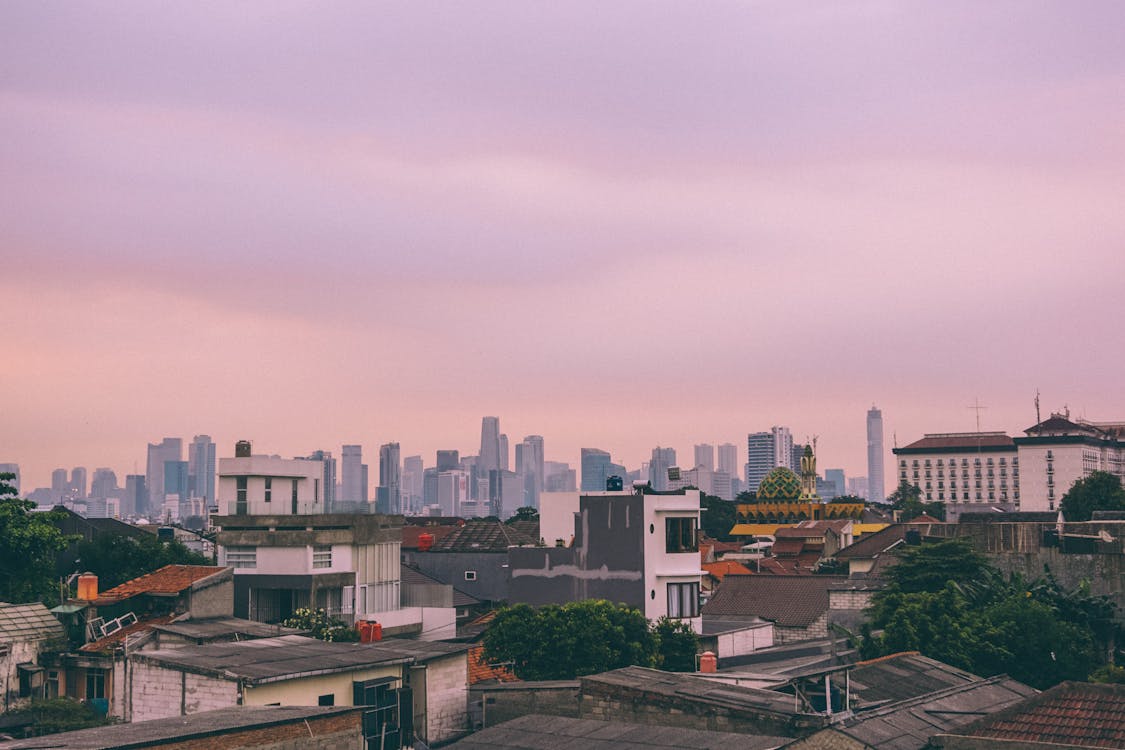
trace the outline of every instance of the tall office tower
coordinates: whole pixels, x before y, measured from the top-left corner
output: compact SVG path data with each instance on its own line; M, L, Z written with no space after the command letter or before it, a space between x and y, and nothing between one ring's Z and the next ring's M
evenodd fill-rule
M189 498L189 477L188 462L182 461L166 461L164 467L164 485L162 502L170 495L176 495L181 503Z
M585 492L606 490L606 478L610 475L609 468L611 464L611 454L606 451L594 448L581 448L581 490Z
M786 464L793 472L800 474L801 468L801 458L803 457L805 445L799 444L795 444L791 446L789 455L790 457L788 463Z
M707 444L694 445L694 466L691 468L701 467L713 472L715 469L715 455L714 446Z
M489 471L501 469L499 417L487 416L482 419L481 441L477 464L480 475L487 478Z
M75 467L71 473L70 487L72 494L75 499L85 499L87 496L87 470L83 467Z
M510 461L509 462L510 453L509 440L507 434L500 434L499 438L500 456L500 469L503 471L509 471Z
M125 518L137 515L138 509L145 506L148 495L144 475L127 475L124 494L120 509L121 518Z
M461 456L459 463L458 468L466 473L469 477L469 484L468 491L470 500L487 499L487 492L484 498L479 498L477 494L479 489L478 482L481 477L478 473L478 456Z
M665 491L669 489L668 469L676 465L676 454L674 448L662 448L658 446L652 450L651 458L648 469L648 477L652 488L658 491Z
M58 503L69 494L69 484L68 473L65 468L59 468L52 471L51 478L51 489L52 503Z
M544 442L542 436L530 435L524 438L520 446L517 446L517 471L523 475L524 487L525 505L539 509L539 496L544 489L545 469Z
M458 450L438 450L436 453L436 467L438 471L447 471L458 470L460 467L460 456Z
M215 492L216 472L216 448L209 435L196 435L188 448L189 490L191 497L203 498L207 507L215 504L216 496Z
M848 494L869 500L869 483L867 477L852 477L847 480Z
M343 503L354 505L367 502L366 485L363 475L362 445L343 445L340 469L340 491L338 500Z
M544 466L544 492L568 492L577 491L576 471L570 468L567 462L545 461Z
M440 506L442 515L449 516L460 515L462 503L468 502L469 482L468 472L458 469L453 469L448 471L441 471L437 473L437 501Z
M98 498L103 499L116 496L118 491L117 480L116 474L111 468L100 467L95 469L91 481L89 494L91 498Z
M0 474L11 474L15 476L10 479L4 480L4 483L13 488L16 492L16 497L21 497L20 472L18 463L0 463Z
M825 469L825 480L834 484L834 494L838 497L847 494L846 489L846 479L844 469Z
M420 511L423 504L423 488L424 466L421 456L409 456L403 459L403 500L404 512L415 514Z
M737 479L739 475L737 464L737 446L728 442L718 446L718 471L727 473L732 479Z
M724 500L729 501L733 501L734 495L732 480L730 474L720 470L711 473L711 494Z
M792 437L787 427L773 426L769 432L761 432L748 435L748 459L746 465L746 485L748 490L756 492L763 478L774 468L783 466L793 469L793 460L797 461L797 468L793 471L799 471L799 455L794 449Z
M361 502L366 505L370 503L370 491L369 468L368 464L364 463L360 466L361 486Z
M148 444L146 468L146 487L148 491L146 507L137 509L138 515L153 514L159 514L163 509L165 484L164 475L165 462L182 460L183 447L182 439L165 437L160 444Z
M337 476L337 462L330 451L316 450L309 454L307 460L321 461L324 467L322 483L322 498L326 512L333 513L336 500Z
M424 468L423 475L423 506L427 508L438 505L438 480L439 472L436 467Z
M868 477L868 500L879 502L885 501L883 426L881 411L874 406L867 412L867 455Z
M380 447L379 462L380 489L379 500L383 502L382 507L377 508L378 512L390 514L399 514L403 512L401 496L402 473L400 463L400 447L398 442L386 443Z

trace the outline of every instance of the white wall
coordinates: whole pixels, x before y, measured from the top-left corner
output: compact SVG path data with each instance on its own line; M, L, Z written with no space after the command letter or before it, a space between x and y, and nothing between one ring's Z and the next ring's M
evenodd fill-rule
M670 583L692 582L701 583L701 559L698 552L684 553L667 553L666 548L665 519L695 515L698 524L700 506L700 494L698 490L687 490L684 495L645 495L644 516L644 569L646 597L645 617L651 620L667 615L667 588ZM702 632L702 617L686 619L697 633Z

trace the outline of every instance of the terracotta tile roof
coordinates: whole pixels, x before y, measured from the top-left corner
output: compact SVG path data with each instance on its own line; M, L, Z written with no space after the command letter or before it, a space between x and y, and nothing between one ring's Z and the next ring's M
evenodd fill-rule
M96 653L110 651L118 644L123 642L130 634L151 630L154 626L168 624L174 619L175 615L168 615L143 621L139 621L125 627L110 635L83 645L77 650L87 653Z
M1125 685L1064 682L1007 710L981 720L958 732L961 735L1002 740L1009 742L1044 743L1061 746L1089 748L1125 748Z
M488 664L483 661L484 646L478 645L470 648L468 654L469 685L487 681L506 682L512 682L520 680L506 665Z
M775 557L798 555L804 548L804 541L801 539L779 539L772 545L772 552Z
M540 530L540 522L536 519L521 519L507 521L507 525L529 538L533 540L537 540L541 537Z
M445 525L441 526L402 526L402 540L401 545L403 549L418 549L418 538L423 534L429 534L434 537L435 543L456 530L456 526Z
M927 434L923 438L905 446L894 450L895 453L908 452L919 452L945 450L953 448L972 449L1005 449L1016 450L1013 438L1004 433L996 432L974 433Z
M474 520L467 523L435 543L433 550L437 552L506 552L509 546L533 545L537 542L513 528L500 522Z
M220 566L167 565L153 572L126 582L99 594L97 603L102 605L129 598L141 594L152 594L175 595L191 587L194 583L228 569Z
M798 575L797 571L793 570L791 566L787 567L775 558L763 558L756 563L755 568L755 572L762 574L778 575L787 576ZM807 573L809 571L802 571L801 574Z
M720 561L709 563L703 563L702 568L719 581L722 581L725 576L730 574L747 575L752 574L752 571L740 563L735 561Z
M919 524L942 523L940 519L934 517L926 514L922 514L906 522L909 524Z
M704 616L756 616L786 627L806 627L827 611L829 604L828 590L830 585L847 579L839 576L811 576L728 575L707 604L702 609Z
M858 558L874 558L905 540L906 526L902 524L894 524L880 531L865 535L852 544L840 550L836 556L838 560L846 560Z

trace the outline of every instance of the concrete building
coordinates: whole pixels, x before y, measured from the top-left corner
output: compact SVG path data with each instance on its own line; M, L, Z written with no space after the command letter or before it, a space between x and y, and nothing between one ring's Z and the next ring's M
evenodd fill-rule
M213 525L220 530L217 536L219 564L234 568L235 616L262 622L280 623L302 607L323 608L333 616L348 622L358 619L383 620L385 614L389 625L401 606L400 577L401 518L372 514L323 514L302 516L257 514L213 517Z
M658 446L652 450L651 458L648 467L648 480L653 489L660 491L666 491L670 489L670 481L668 470L677 465L675 448L663 448Z
M414 514L419 512L423 504L424 484L424 466L422 456L408 456L403 459L402 484L401 494L404 514Z
M365 469L362 459L362 445L343 445L340 471L340 490L338 500L352 508L356 508L369 503L368 488L364 477Z
M48 673L40 664L40 654L56 653L65 648L66 636L63 627L43 604L37 603L15 604L0 603L0 696L4 713L26 706L33 698L54 697L58 695L58 682L57 671L53 685L48 683Z
M606 489L606 478L610 473L609 468L612 462L610 453L596 448L581 448L581 483L580 488L583 492L590 491L602 491Z
M898 464L898 479L912 484L921 490L923 500L962 504L984 504L1007 511L1022 509L1020 462L1017 446L1011 437L1001 432L927 434L921 439L901 448L892 449Z
M499 418L494 416L484 416L482 420L481 439L480 450L478 454L478 466L483 476L487 477L489 471L505 469L501 464L500 435Z
M321 485L321 492L324 505L328 512L336 512L336 493L338 481L337 462L330 451L317 450L310 453L306 458L309 460L322 462L324 467L323 479Z
M714 446L709 444L698 444L694 446L694 466L706 468L709 471L715 471L715 453Z
M252 455L250 444L245 442L236 447L236 457L219 459L217 496L219 512L225 515L303 515L325 513L326 507L323 496L324 462L306 459L284 459L278 456Z
M69 483L71 495L73 499L81 500L87 498L87 470L83 467L74 467L71 472L71 478Z
M252 649L241 643L224 643L136 653L131 656L132 714L136 722L238 706L344 706L365 705L375 709L376 748L381 734L384 748L412 747L415 736L429 744L449 739L467 728L467 662L464 645L396 639L364 644L326 642L299 636L286 636L254 641Z
M825 480L834 485L834 494L831 496L842 496L847 494L847 487L845 473L843 469L825 469Z
M881 411L873 405L867 413L866 431L867 435L868 499L875 502L882 502L886 496L885 492L883 424Z
M540 504L540 494L544 491L545 471L544 439L540 435L529 435L517 446L516 457L516 473L523 477L524 488L524 506L538 508Z
M698 544L700 493L692 489L671 495L638 491L587 493L559 493L551 497L552 513L540 516L540 533L545 540L563 540L563 546L509 548L511 576L510 601L535 605L601 598L639 608L649 620L665 616L686 620L700 633L700 580L702 574Z
M400 457L400 448L398 442L386 443L380 447L379 462L380 482L377 496L376 511L385 514L399 514L403 512L401 491L402 477Z
M1071 420L1068 412L1051 414L1049 418L1023 431L1024 435L1013 440L1018 452L1019 464L1018 474L1021 497L1020 509L1026 511L1052 511L1057 509L1062 498L1075 482L1097 471L1110 473L1125 481L1125 423L1095 423L1083 419Z
M762 480L773 469L781 466L789 468L795 471L799 470L799 464L794 466L795 457L799 463L799 455L795 454L793 440L789 428L781 426L775 426L768 432L749 433L747 441L748 450L746 468L746 489L752 492L757 492Z
M730 443L725 443L718 446L717 451L718 464L717 465L719 471L728 473L732 480L736 480L740 478L738 467L738 463L737 446Z

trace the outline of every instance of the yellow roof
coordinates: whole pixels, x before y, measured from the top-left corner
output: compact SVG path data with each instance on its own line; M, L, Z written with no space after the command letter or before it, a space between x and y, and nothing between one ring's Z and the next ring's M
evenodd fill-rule
M777 529L796 525L794 524L778 524L736 524L732 529L730 534L736 536L749 536L774 535Z
M853 536L858 537L885 529L889 524L884 523L869 523L865 524L853 524Z

